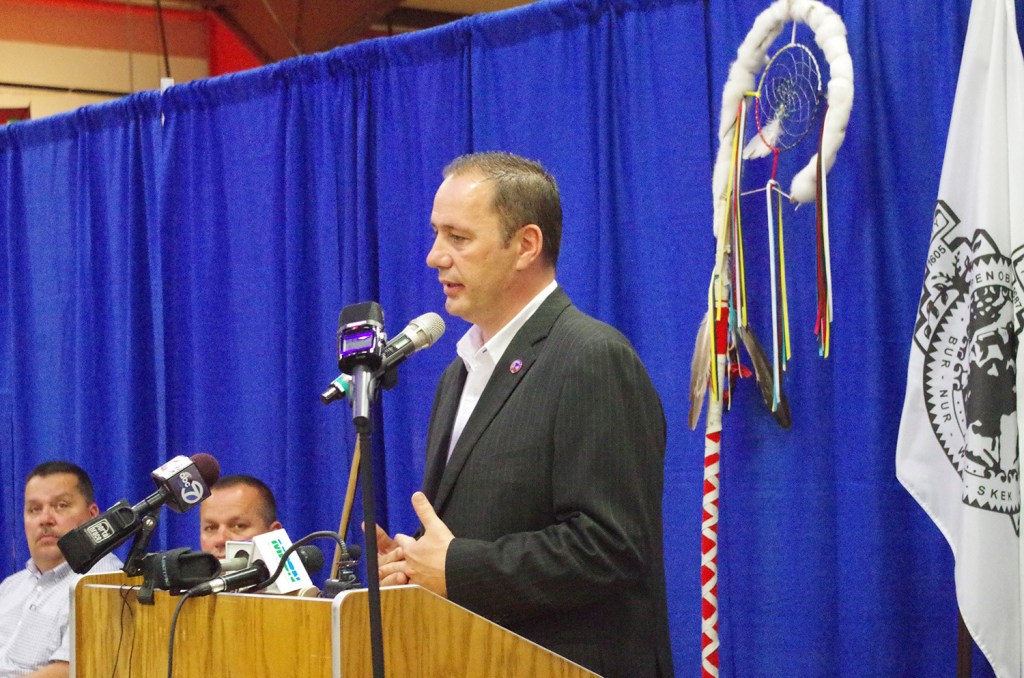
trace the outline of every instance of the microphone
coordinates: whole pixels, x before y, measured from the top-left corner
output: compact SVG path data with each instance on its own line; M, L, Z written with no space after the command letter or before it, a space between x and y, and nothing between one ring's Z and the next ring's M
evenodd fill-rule
M400 334L387 342L383 350L380 366L374 375L382 380L381 386L387 391L397 383L397 378L391 378L394 374L393 370L414 352L430 346L445 333L445 323L437 313L429 312L410 321ZM353 386L353 378L348 374L343 373L329 385L320 397L323 405L350 396Z
M199 597L215 593L235 591L257 585L266 580L271 575L268 566L262 559L257 559L249 566L239 570L225 574L192 587L186 594L191 597ZM318 547L311 545L304 545L294 549L306 571L318 572L324 564L324 557L322 552ZM282 572L288 570L286 565ZM267 582L268 586L274 582Z
M295 550L299 555L301 561L304 568L308 574L313 574L317 573L323 568L325 561L324 555L321 549L314 545L309 544L298 546Z
M342 373L336 378L320 396L321 402L326 405L336 400L345 398L351 393L352 387L353 379L349 374Z
M212 455L199 453L191 457L177 456L152 472L151 477L157 485L157 491L132 508L137 513L144 513L160 507L165 503L173 510L182 514L210 496L210 488L220 477L220 465Z
M249 540L227 540L224 547L224 558L220 560L222 567L222 571L227 571L241 569L248 566L253 557L252 555L254 547L253 542L250 538ZM236 566L236 562L241 564Z
M431 312L422 315L409 322L402 332L387 343L384 349L380 371L385 372L395 368L414 352L430 346L445 333L445 324L442 318L437 313Z
M183 547L164 552L148 554L142 560L143 583L139 590L137 597L140 603L150 605L154 604L154 590L166 590L174 594L178 594L219 574L220 568L216 557L209 553L195 552Z
M220 477L219 463L212 455L200 453L190 457L176 456L150 474L158 490L133 506L123 499L106 511L68 532L58 540L58 546L74 573L85 574L102 558L143 528L143 519L165 504L177 512L183 513L210 496L210 488Z
M248 566L249 557L247 553L246 555L240 555L227 559L219 559L220 572L225 572L239 570Z
M322 551L315 546L303 545L294 549L298 554L307 573L314 573L322 569L324 562ZM243 569L248 566L251 558L250 554L244 550L238 550L232 558L220 559L220 572L229 572Z
M269 577L269 572L265 563L261 560L257 560L253 565L215 578L197 585L188 590L186 595L190 597L198 597L226 591L236 591L243 588L254 586Z
M317 597L328 599L333 599L341 592L361 587L353 568L361 554L361 548L356 544L350 544L344 549L348 555L348 559L340 562L337 578L328 578L323 583L323 588Z
M374 373L380 368L386 339L383 308L376 302L364 302L347 306L340 313L338 327L338 366L340 371L351 376L353 388L349 396L354 422L359 430L369 430L371 419L370 410L375 391Z
M384 311L377 302L363 302L347 306L340 312L337 332L338 346L338 367L343 373L352 374L357 367L367 368L372 371L380 367L386 336L384 329Z

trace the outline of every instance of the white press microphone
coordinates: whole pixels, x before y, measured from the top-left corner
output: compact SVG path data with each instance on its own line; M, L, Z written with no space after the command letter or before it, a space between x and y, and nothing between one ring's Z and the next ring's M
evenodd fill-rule
M253 537L249 564L251 568L258 561L265 563L268 569L272 574L277 568L281 561L281 555L293 544L284 528ZM289 557L287 562L280 575L275 581L261 591L265 593L278 594L289 593L312 585L312 582L298 552L293 552Z
M276 571L281 561L281 556L292 544L284 529L280 529L253 538L252 542L229 542L224 549L231 558L220 560L223 569L221 575L195 586L188 592L190 596L197 597L215 593L236 591L250 588L263 582ZM311 591L315 588L308 575L308 571L318 572L324 565L324 556L320 549L312 545L304 545L297 548L289 557L279 576L258 592L273 594L295 594L307 597L314 595ZM247 547L249 551L248 557L244 556Z

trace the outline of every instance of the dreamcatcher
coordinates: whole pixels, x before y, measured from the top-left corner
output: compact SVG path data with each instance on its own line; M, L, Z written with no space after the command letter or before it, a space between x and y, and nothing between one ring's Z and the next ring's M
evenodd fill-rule
M689 425L695 429L706 393L710 393L706 417L703 522L702 527L702 671L705 676L718 676L717 589L717 533L721 420L723 409L730 404L734 378L751 374L740 362L740 343L750 357L762 396L779 425L789 429L791 417L781 380L791 357L783 221L785 199L797 204L816 203L817 311L814 325L820 356L828 357L831 341L832 301L826 178L845 135L853 98L853 71L846 41L846 29L839 15L817 0L775 0L756 20L739 48L723 91L718 150L713 174L714 220L716 259L708 291L708 311L699 329L692 366ZM741 197L761 191L765 194L770 265L772 322L771 360L759 342L748 320ZM779 154L793 148L809 135L817 141L817 151L794 177L787 194L777 179ZM742 192L743 161L771 156L772 172L766 185L748 193ZM823 89L821 70L812 50L797 41L796 24L809 26L830 70L827 91ZM768 51L789 23L793 23L789 42L769 56ZM749 116L756 130L745 144Z

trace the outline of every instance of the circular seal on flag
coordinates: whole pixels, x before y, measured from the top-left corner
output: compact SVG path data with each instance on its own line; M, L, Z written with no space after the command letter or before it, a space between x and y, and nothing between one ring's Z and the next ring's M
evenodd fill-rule
M915 332L915 342L924 354L923 387L925 406L932 429L945 454L961 478L962 502L977 508L1016 516L1020 509L1015 386L1017 341L1014 323L1018 303L1016 264L1000 252L998 245L985 229L966 229L946 203L937 202L933 234Z

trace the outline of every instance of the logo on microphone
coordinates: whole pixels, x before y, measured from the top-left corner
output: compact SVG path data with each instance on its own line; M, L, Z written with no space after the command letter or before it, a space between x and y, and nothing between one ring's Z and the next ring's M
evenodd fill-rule
M114 535L114 530L107 519L103 519L85 528L85 532L87 536L93 544L100 544Z
M291 582L298 582L301 578L294 565L289 558L285 563L284 572ZM286 549L285 549L280 539L276 539L272 542L272 546L279 559L283 555Z
M190 472L186 471L180 473L178 477L182 484L182 488L180 494L180 498L187 504L194 504L202 500L204 496L204 484L200 481L194 480Z

